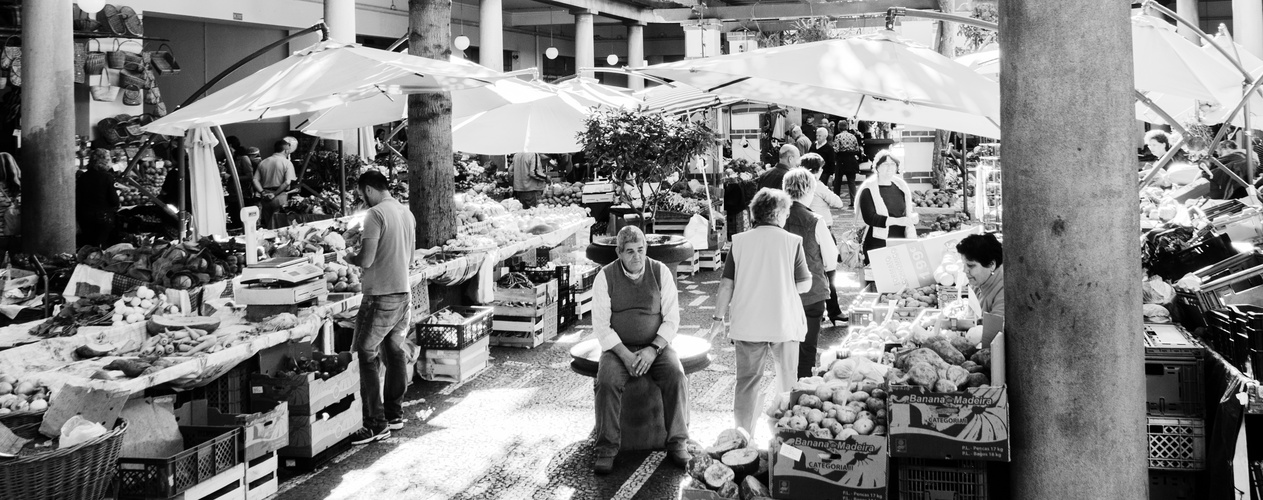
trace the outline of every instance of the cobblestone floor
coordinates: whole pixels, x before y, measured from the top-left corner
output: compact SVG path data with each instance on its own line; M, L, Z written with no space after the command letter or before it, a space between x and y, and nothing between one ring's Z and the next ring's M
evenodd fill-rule
M558 338L532 350L492 348L490 366L472 379L458 384L419 382L410 387L405 403L409 422L388 440L349 450L315 473L296 475L282 469L280 500L355 499L671 499L685 474L660 452L625 452L619 455L613 474L598 476L591 473L591 434L594 422L592 380L569 370L569 347L592 336L587 318ZM711 366L690 376L690 436L707 445L722 430L733 426L733 347L722 339L712 339ZM697 334L708 329L719 277L717 270L679 278L682 310L681 334ZM854 274L839 273L836 280L843 309L863 285ZM846 332L841 325L822 329L820 346L831 345ZM852 211L835 211L837 235L852 227ZM766 444L772 435L765 427L756 432L755 441Z

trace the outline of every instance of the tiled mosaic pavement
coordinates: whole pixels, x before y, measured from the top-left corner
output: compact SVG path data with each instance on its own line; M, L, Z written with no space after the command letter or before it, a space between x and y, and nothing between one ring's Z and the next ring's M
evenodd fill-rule
M280 500L353 499L671 499L685 474L660 452L625 452L619 455L613 474L598 476L591 473L591 434L594 422L592 380L570 371L568 348L592 336L587 318L569 331L533 350L492 348L490 366L472 379L459 384L417 382L410 389L405 400L409 423L385 441L351 449L317 472L297 476L282 470ZM690 375L690 436L708 445L721 430L733 426L733 347L720 338L712 341L711 367ZM696 334L708 328L719 273L712 271L679 278L682 305L681 334ZM860 286L853 275L837 275L841 306L845 308ZM829 345L839 340L845 329L825 326L819 345ZM840 235L854 216L848 211L835 211ZM766 444L771 434L765 427L756 432L756 441ZM772 380L769 364L766 384Z

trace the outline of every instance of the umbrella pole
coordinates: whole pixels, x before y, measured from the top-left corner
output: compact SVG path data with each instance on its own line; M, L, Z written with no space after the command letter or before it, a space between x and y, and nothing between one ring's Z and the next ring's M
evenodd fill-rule
M1251 155L1252 149L1253 136L1251 120L1251 106L1249 102L1250 96L1248 84L1245 88L1246 92L1243 92L1245 104L1243 118L1244 132L1243 143L1241 146L1245 152L1247 171L1247 179L1252 185L1255 178L1256 165ZM1249 185L1246 189L1250 189Z
M234 153L227 144L225 135L220 126L216 125L214 129L220 145L224 149L228 169L233 182L233 186L238 204L237 218L240 219L240 211L244 209L244 199L242 195L241 183L235 163Z
M343 153L344 143L343 141L339 141L339 146L338 150L339 158L339 171L340 193L339 197L340 207L340 214L345 217L346 213L346 174L345 157Z
M961 177L961 194L963 209L967 217L971 217L970 213L967 193L968 179L968 170L966 162L967 158L967 147L969 134L962 133L961 152L961 158L958 166Z
M186 190L187 164L184 148L184 140L182 138L172 140L177 144L175 159L177 167L178 187L178 202L177 211L179 237L182 241L188 238L188 219L186 209L187 188Z

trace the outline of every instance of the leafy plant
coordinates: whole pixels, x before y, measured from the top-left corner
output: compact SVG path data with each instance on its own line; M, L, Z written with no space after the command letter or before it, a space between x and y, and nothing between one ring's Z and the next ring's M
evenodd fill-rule
M971 54L992 43L998 43L998 31L981 28L962 24L959 28L959 32L965 39L965 47L957 48L957 56ZM977 3L974 7L970 17L984 21L998 23L998 10L995 3Z
M601 109L585 119L585 128L577 134L588 160L592 163L608 169L615 185L616 194L620 200L634 207L643 218L647 209L656 214L658 209L654 196L660 189L660 184L674 174L681 174L690 160L715 142L716 134L702 124L692 123L682 118L622 109Z

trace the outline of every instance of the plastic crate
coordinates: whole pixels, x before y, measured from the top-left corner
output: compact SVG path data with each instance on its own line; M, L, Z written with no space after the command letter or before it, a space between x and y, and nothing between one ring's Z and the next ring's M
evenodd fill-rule
M946 500L986 500L988 496L988 480L986 463L981 461L957 461L918 459L899 459L898 464L898 491L900 500L921 500L925 499Z
M1205 466L1206 447L1205 420L1197 419L1163 418L1149 417L1148 422L1148 430L1149 468L1163 470L1203 470Z
M546 283L550 280L557 280L557 287L560 294L563 294L571 288L570 281L570 267L563 265L551 268L533 267L524 267L513 266L510 268L511 272L517 272L523 274L534 283L539 284Z
M1145 365L1147 404L1147 415L1154 416L1205 417L1205 396L1204 363L1202 359L1175 360L1147 359Z
M489 334L491 330L494 308L488 307L480 307L450 306L444 309L458 313L466 318L464 322L459 324L436 324L419 322L414 326L417 346L426 349L463 349Z
M1204 315L1210 311L1222 308L1229 304L1253 303L1263 299L1263 266L1257 253L1249 253L1230 257L1214 265L1205 267L1194 272L1204 279L1199 290L1188 290L1181 288L1176 288L1175 304L1179 309L1185 324L1194 327L1205 325Z
M1219 235L1206 238L1182 250L1156 256L1151 265L1151 271L1165 279L1173 282L1178 280L1189 272L1194 272L1216 264L1239 253L1232 247L1230 238L1226 235Z
M247 363L242 363L201 388L195 391L195 399L206 399L208 407L216 409L225 414L237 414L246 413L243 403L246 399L246 393L248 389L248 377L251 370Z
M168 498L185 491L241 463L239 428L203 427L183 426L179 428L183 437L186 449L169 458L135 458L119 457L117 465L118 498Z

